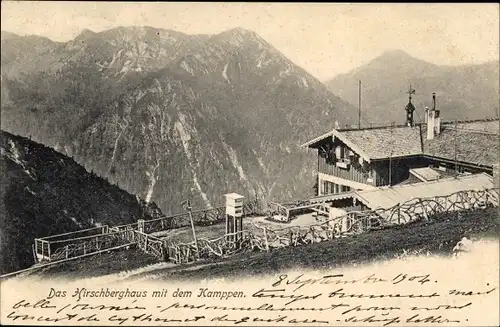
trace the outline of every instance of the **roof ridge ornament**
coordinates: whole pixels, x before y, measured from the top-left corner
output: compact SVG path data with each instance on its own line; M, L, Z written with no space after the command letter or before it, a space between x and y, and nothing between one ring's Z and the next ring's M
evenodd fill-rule
M406 106L405 108L406 114L406 125L409 127L413 127L414 125L413 112L415 111L415 107L414 106L411 102L412 96L412 94L415 94L415 89L412 88L411 84L410 82L408 91L406 92L409 96L409 102Z
M411 103L411 99L412 99L411 95L414 94L417 94L415 93L416 91L416 90L412 88L411 83L409 85L409 90L405 93L409 94L409 103Z

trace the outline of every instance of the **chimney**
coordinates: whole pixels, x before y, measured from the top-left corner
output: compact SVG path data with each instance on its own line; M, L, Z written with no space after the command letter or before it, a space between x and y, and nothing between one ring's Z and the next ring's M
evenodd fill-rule
M434 133L435 131L434 126L435 122L434 117L435 112L434 110L430 110L428 111L427 120L427 138L428 140L432 140L434 137Z
M440 134L440 111L436 109L436 94L437 93L433 92L433 106L431 110L429 110L426 106L426 120L425 118L427 125L427 139L430 140L434 139L434 136Z
M429 111L429 107L427 105L425 108L425 114L424 116L425 122L427 125Z
M439 110L435 110L435 120L434 125L435 131L435 135L438 136L440 135L440 112Z
M433 103L434 119L434 123L435 135L439 136L440 132L440 110L436 110L436 93L434 92L432 93L433 97Z
M434 139L435 127L435 93L433 93L433 107L431 110L427 110L427 115L426 119L427 125L427 139L430 140Z

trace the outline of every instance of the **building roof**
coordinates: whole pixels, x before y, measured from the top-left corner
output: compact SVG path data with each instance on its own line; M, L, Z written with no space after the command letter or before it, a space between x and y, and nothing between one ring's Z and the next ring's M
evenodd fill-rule
M427 140L424 134L422 138L423 142L424 155L442 158L454 161L456 152L456 161L465 162L481 166L492 166L499 161L498 155L500 150L499 141L499 135L491 133L457 128L456 132L452 125L442 129L440 135L431 140Z
M455 160L455 134L457 146L457 161L466 162L476 165L491 166L498 161L499 143L499 119L495 120L482 120L458 122L456 133L454 123L448 122L441 122L441 132L431 140L427 140L427 125L420 123L413 127L403 126L388 126L358 129L335 129L301 145L305 147L315 147L330 137L337 137L367 161L417 155L424 155L451 160Z
M354 130L349 130L342 132L344 136L359 147L368 155L370 159L380 159L392 157L399 157L413 155L417 155L422 153L420 138L420 128L403 126L404 127L381 128Z
M432 181L440 179L440 178L444 175L437 170L429 167L424 167L422 168L414 168L410 169L409 173L416 177L420 180L424 182Z
M427 183L419 183L388 187L383 187L372 190L359 190L354 192L354 197L364 204L372 210L379 209L388 209L398 204L402 204L407 201L417 198L425 198L439 196L447 196L460 191L475 190L483 190L493 188L494 186L492 177L485 173L477 174L455 177L450 177Z
M480 120L461 122L457 122L457 129L468 130L478 132L484 132L496 134L500 134L500 128L499 119L494 119L490 120ZM453 122L445 122L444 125L453 125Z
M245 197L241 195L236 193L229 193L224 195L226 198L227 199L235 200L237 199L241 199Z

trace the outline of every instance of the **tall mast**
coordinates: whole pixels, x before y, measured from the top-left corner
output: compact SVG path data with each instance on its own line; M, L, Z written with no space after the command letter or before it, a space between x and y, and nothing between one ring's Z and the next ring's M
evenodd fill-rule
M358 128L361 129L361 80L359 80L358 95Z
M392 185L392 163L393 147L391 147L391 149L389 159L389 187L393 186ZM393 142L393 130L395 123L393 122L391 124L390 131L390 135L391 135L390 139L391 145Z
M455 177L457 177L459 172L458 169L457 151L457 145L458 147L457 140L457 121L455 118L454 127L454 152L455 170Z
M411 84L410 82L409 87L409 91L407 92L409 95L409 103L411 103L411 99L412 99L411 95L414 94L415 94L415 90L413 88L412 90Z

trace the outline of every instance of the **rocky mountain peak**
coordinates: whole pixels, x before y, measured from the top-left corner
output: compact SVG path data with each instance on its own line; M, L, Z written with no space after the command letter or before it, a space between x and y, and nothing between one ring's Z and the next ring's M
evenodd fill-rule
M401 50L387 50L364 66L360 67L359 69L365 68L376 69L395 69L401 72L406 71L414 71L417 67L419 70L426 69L432 69L435 65L423 60L414 57L406 52Z
M495 117L498 106L498 63L457 66L445 66L437 65L415 57L402 50L388 50L368 63L345 74L340 75L325 83L331 91L353 104L357 104L359 95L358 80L362 80L362 96L365 109L363 116L366 124L386 124L394 120L398 123L404 122L405 117L401 113L407 102L407 91L410 83L416 90L416 94L412 100L422 121L424 107L430 104L432 91L438 93L438 101L442 114L442 119L473 119L489 117Z
M326 89L319 81L292 62L253 31L237 28L212 36L190 35L171 33L175 38L162 40L161 35L171 31L147 28L120 28L96 33L82 45L70 42L49 57L62 61L80 56L74 65L62 66L57 76L32 75L26 83L9 83L9 90L13 105L1 109L9 119L1 122L10 131L20 131L53 146L57 145L76 160L132 193L157 202L165 213L178 213L180 202L189 196L198 207L219 204L223 193L238 191L252 199L257 196L282 200L308 195L313 181L307 155L297 146L317 133L317 122L333 126L335 119L347 125L352 119L353 108ZM73 118L71 124L64 123L69 115ZM38 109L33 112L31 103L36 103ZM30 129L38 120L37 130ZM62 110L47 110L56 106ZM75 86L74 79L82 82ZM55 79L60 84L56 90Z
M92 31L89 29L83 29L80 33L76 38L83 39L90 37L91 37L97 34L96 32Z
M212 40L224 43L224 44L238 47L254 45L256 45L260 48L261 47L268 46L267 42L263 39L254 31L246 29L239 27L237 27L218 34L212 37Z

